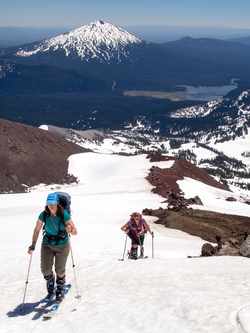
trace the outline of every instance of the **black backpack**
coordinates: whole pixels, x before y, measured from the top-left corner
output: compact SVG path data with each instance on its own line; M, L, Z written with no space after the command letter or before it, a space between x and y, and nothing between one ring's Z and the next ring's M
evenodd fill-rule
M71 207L70 209L71 201L71 197L68 193L64 192L55 192L55 195L56 193L59 199L60 205L67 211L70 216L71 214Z

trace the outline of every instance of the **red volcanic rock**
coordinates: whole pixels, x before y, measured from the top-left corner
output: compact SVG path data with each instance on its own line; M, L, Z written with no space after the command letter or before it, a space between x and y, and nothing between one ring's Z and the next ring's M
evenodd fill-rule
M216 212L192 209L187 207L191 204L197 204L201 205L202 203L198 197L192 198L185 198L178 185L177 181L187 177L197 180L211 186L221 189L229 191L229 189L215 180L203 170L202 170L182 158L167 157L159 155L149 154L148 157L152 163L150 172L146 179L153 185L153 192L158 194L165 198L167 203L166 208L159 207L158 209L145 208L142 212L143 215L154 216L158 218L154 223L161 224L168 228L178 229L213 243L217 234L224 238L233 238L241 242L245 233L250 234L250 217L222 214ZM168 169L162 169L153 165L154 162L165 161L174 160L173 166Z
M172 167L167 169L162 169L156 166L152 166L149 174L146 178L154 187L153 192L158 194L165 198L169 198L170 194L174 193L178 196L182 195L181 191L177 183L178 180L184 179L184 177L188 177L204 183L211 186L221 189L225 190L230 191L226 186L218 182L212 177L208 173L189 162L181 158L168 157L160 155L154 154L150 154L146 157L152 162L167 161L171 160L175 162Z

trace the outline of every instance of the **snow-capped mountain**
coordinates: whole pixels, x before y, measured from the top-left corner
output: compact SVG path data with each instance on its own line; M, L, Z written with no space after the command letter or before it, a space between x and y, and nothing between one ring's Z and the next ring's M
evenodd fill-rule
M21 65L33 65L37 67L46 65L81 73L106 81L108 86L113 90L115 81L115 89L121 91L132 90L155 91L174 91L177 85L223 85L231 78L239 78L245 86L250 76L250 69L249 62L250 48L246 45L239 47L237 43L219 41L213 42L205 40L201 47L200 42L195 41L187 46L185 41L165 45L149 43L138 38L126 31L109 23L101 21L95 21L87 25L53 38L38 41L34 43L8 48L0 49L0 60ZM69 86L75 85L73 79ZM4 89L3 93L10 93ZM3 87L7 86L4 81Z
M108 63L112 60L121 61L121 57L129 57L129 47L147 43L120 28L108 23L101 21L94 21L89 24L54 38L44 40L24 47L20 47L16 54L17 56L28 57L39 54L54 51L61 51L65 53L65 55L73 58L77 57L88 62L91 59L95 59L101 62Z

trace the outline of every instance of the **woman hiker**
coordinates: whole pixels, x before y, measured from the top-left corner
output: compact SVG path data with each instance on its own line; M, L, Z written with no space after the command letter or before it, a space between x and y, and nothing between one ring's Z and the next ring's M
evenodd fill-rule
M67 260L69 253L69 232L72 236L77 234L77 230L69 214L60 204L58 195L54 193L50 193L47 198L45 209L39 216L33 233L32 244L28 250L29 255L34 251L40 231L44 224L44 234L41 249L41 270L46 282L47 289L49 294L53 293L55 288L54 284L55 282L55 277L52 269L54 260L55 260L56 284L57 284L56 295L56 300L61 300L64 296L64 289L66 285L65 274L65 269Z
M144 258L144 247L143 247L145 235L147 231L148 230L153 237L153 233L147 223L138 212L135 212L131 214L130 219L126 224L121 227L121 230L125 231L131 240L132 246L131 244L131 249L129 258L132 259L138 259L138 244L140 247L140 254L139 258Z

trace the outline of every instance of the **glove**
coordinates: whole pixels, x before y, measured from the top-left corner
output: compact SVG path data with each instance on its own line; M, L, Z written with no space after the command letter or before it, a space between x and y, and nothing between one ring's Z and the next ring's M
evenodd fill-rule
M35 244L37 243L33 242L31 246L29 246L29 251L34 251L35 249Z

